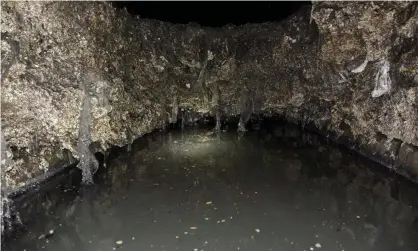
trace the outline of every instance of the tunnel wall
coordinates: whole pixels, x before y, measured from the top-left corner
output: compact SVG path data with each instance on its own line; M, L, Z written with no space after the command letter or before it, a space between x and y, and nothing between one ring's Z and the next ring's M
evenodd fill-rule
M93 152L106 150L113 145L123 146L130 143L136 138L177 119L181 111L191 120L204 114L226 116L239 115L246 122L251 114L280 115L290 121L305 124L413 179L418 172L418 138L417 15L417 2L363 3L314 2L311 9L302 9L291 17L279 23L250 24L242 26L228 26L218 29L201 27L197 24L179 25L131 17L127 12L114 9L108 2L2 2L1 66L2 152L2 189L5 193L15 190L60 167L82 160L89 161Z

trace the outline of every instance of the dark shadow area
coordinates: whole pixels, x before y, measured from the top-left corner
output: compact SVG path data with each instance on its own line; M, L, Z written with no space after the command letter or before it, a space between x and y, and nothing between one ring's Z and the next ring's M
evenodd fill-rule
M186 24L192 22L197 23L203 26L220 27L228 24L241 25L248 23L258 23L279 21L287 17L301 8L309 8L312 3L299 1L293 2L285 2L279 1L275 2L265 1L239 2L222 1L206 2L194 2L184 1L180 2L174 1L131 1L127 2L123 1L117 1L112 3L118 8L126 8L130 14L141 18L154 19L174 23Z

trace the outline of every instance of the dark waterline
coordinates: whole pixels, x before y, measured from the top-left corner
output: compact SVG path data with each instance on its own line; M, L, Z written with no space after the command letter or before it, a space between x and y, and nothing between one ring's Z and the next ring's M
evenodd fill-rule
M297 129L287 128L276 130L250 132L241 137L235 132L226 132L215 134L199 129L172 132L142 139L135 144L129 152L122 152L110 160L96 177L96 186L80 189L76 187L80 179L80 172L73 172L73 178L66 178L64 185L51 184L52 190L45 189L22 203L27 212L22 218L31 218L25 225L27 229L3 244L3 250L62 250L93 251L118 249L123 250L312 250L350 250L409 251L418 250L418 190L416 185L394 174L389 173L329 145L320 143L313 134L301 134Z

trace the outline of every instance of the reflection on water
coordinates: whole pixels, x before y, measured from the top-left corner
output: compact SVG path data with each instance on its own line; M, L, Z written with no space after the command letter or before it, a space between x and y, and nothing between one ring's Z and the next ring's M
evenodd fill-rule
M234 131L215 134L202 130L193 130L155 135L138 141L129 152L123 152L113 159L97 174L95 186L82 189L72 189L72 185L78 182L80 173L73 173L74 180L66 179L66 185L57 186L54 190L37 194L32 201L21 203L32 214L27 213L26 230L3 246L4 250L95 250L220 250L373 250L386 251L418 250L418 190L415 185L370 163L358 159L329 145L319 143L314 135L302 134L290 128L276 130L251 132L239 137Z

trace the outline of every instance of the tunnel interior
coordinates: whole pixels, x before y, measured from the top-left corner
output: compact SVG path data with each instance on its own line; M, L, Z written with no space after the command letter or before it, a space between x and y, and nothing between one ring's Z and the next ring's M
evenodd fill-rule
M58 157L63 168L41 173L41 181L27 185L5 198L2 191L2 249L7 251L30 250L71 250L84 251L119 250L226 250L318 250L413 251L418 249L418 187L401 168L401 158L415 164L413 146L395 137L390 137L391 130L381 126L375 131L360 131L356 115L367 126L383 119L373 114L383 107L387 110L384 119L390 120L393 102L400 102L411 117L415 115L409 109L414 92L409 90L397 96L372 99L370 93L390 93L394 66L385 59L369 62L359 45L368 41L328 38L321 34L311 12L312 2L132 2L114 1L111 5L133 17L121 16L109 30L107 16L118 17L109 6L93 9L80 19L97 29L76 37L72 32L83 27L78 23L70 28L70 36L62 46L73 46L74 51L86 49L77 67L84 71L80 73L59 69L73 79L83 74L80 90L64 81L63 87L43 87L44 83L57 83L56 79L45 81L35 88L47 88L46 94L34 96L39 99L45 96L61 100L54 107L64 106L69 116L75 123L49 123L58 127L59 135L76 136L63 145L75 144ZM46 64L35 64L44 57L51 57L53 73L61 62L55 58L64 50L48 51L36 50L35 58L14 56L27 48L23 46L6 55L21 64L31 64L24 76L16 74L19 79L29 78L31 84L46 78L35 73ZM45 152L38 149L48 145L40 132L32 137L28 149L10 145L14 162L21 156L38 167L37 157ZM324 4L316 15L331 23L326 35L335 35L334 16L326 13L342 11L337 23L352 14L356 19L363 11ZM70 16L68 24L81 16L76 12L68 14L65 7L58 7L56 19ZM224 26L241 26L226 35L217 29ZM371 154L364 154L362 147L370 143ZM330 45L338 47L338 54L332 55ZM59 88L67 90L59 95L52 96ZM64 61L67 66L73 58L66 56ZM98 75L84 73L94 68ZM404 11L402 18L413 13ZM163 31L176 31L166 36ZM337 35L343 37L346 33L339 31ZM411 135L411 125L405 135ZM381 88L379 80L387 84ZM72 99L64 99L67 92Z

